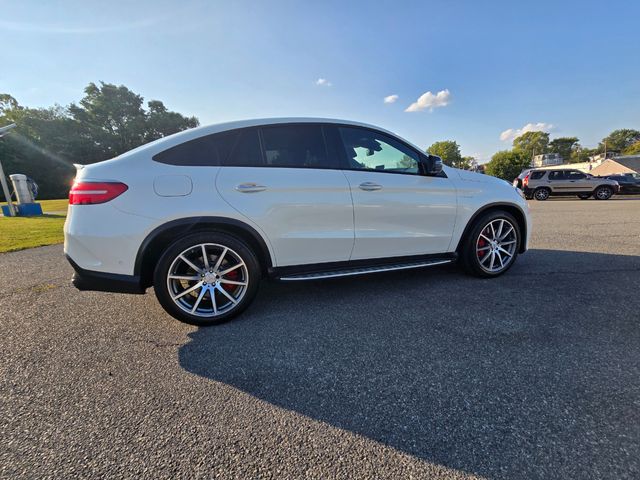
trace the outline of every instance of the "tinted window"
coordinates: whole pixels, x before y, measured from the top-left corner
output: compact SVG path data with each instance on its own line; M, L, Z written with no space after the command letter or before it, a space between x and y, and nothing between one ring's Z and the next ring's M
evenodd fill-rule
M543 171L535 171L533 172L532 172L530 177L532 180L536 180L540 179L544 176L545 172Z
M240 130L234 147L230 154L221 164L227 166L264 166L260 145L258 130L254 128L248 128Z
M266 127L262 128L262 142L266 166L283 167L334 168L338 165L328 159L321 125L284 125Z
M553 172L549 172L549 180L564 180L565 178L565 172L563 171L551 171Z
M577 171L570 171L568 172L567 173L567 178L570 180L577 180L586 178L586 176L584 173Z
M214 166L221 165L227 157L232 149L238 136L238 132L227 132L225 133L215 134L202 137L177 145L155 155L153 160L163 163L174 165L191 166Z
M370 170L385 172L418 174L419 170L418 154L411 149L390 137L381 133L361 128L354 128L340 127L339 130L346 153L348 168Z

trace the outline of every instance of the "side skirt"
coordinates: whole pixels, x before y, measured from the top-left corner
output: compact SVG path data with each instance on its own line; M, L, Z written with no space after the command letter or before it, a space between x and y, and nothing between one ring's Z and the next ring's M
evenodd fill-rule
M314 280L343 277L373 273L420 268L445 264L455 262L457 258L457 253L446 253L448 254L427 255L359 260L352 261L278 267L269 269L269 277L284 281L297 281Z

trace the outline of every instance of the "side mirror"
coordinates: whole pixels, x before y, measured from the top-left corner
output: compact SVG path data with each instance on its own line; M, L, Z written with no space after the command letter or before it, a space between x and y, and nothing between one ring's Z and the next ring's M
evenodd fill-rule
M430 176L435 176L439 175L442 171L443 167L443 163L441 158L437 156L428 154L422 157L422 162L423 170L424 174Z

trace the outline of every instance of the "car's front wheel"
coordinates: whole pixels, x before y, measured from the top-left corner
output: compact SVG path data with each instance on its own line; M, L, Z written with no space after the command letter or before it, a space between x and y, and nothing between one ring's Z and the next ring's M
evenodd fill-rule
M594 197L599 200L607 200L611 198L613 194L613 189L607 186L599 186L594 193Z
M520 242L520 231L518 223L512 215L505 211L496 210L483 215L476 220L463 241L461 252L461 260L464 267L467 272L476 276L488 278L499 276L508 270L513 264L517 256Z
M260 278L260 267L255 255L244 242L228 234L216 232L202 232L189 235L175 242L167 248L160 258L154 273L154 290L159 301L165 310L175 318L186 323L203 326L218 324L231 319L243 311L251 302L256 295Z

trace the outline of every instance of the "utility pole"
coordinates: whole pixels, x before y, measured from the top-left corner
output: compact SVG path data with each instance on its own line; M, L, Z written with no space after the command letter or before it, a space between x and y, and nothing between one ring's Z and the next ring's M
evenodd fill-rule
M7 203L8 208L9 216L15 216L16 214L11 198L10 192L8 187L2 166L0 161L0 181ZM16 127L15 123L7 126L0 128L0 138L7 134L12 129Z
M602 160L606 160L607 158L607 143L605 139L604 144L604 159Z

